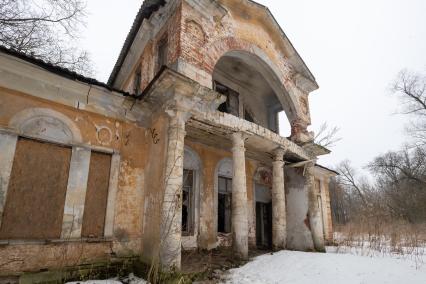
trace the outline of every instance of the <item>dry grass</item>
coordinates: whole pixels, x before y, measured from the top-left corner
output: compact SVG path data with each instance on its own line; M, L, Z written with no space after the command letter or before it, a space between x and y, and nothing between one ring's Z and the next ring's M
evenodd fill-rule
M418 224L411 224L401 221L384 222L380 220L371 220L350 223L343 226L337 226L335 229L334 241L336 248L336 252L341 252L359 254L369 256L389 256L401 258L409 258L415 261L416 265L423 265L426 261L426 223Z

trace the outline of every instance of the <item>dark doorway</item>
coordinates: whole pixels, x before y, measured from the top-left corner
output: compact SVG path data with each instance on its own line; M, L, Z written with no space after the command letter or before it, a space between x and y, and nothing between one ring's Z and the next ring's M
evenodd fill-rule
M267 249L272 248L272 202L268 203L256 202L256 244L258 248Z
M231 222L232 194L231 196L232 190L232 179L224 177L219 177L218 180L218 232L225 233L231 233Z
M182 235L190 235L193 231L193 193L194 177L194 173L192 170L188 170L184 169L183 178L183 188L182 193L183 191L182 202Z

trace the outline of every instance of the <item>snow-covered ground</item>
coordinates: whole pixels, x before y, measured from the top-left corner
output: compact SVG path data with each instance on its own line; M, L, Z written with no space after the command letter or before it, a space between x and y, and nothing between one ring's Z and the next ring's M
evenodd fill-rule
M287 251L282 251L277 253L260 256L256 258L240 268L234 269L229 272L226 283L285 283L298 284L313 283L317 284L326 283L343 283L347 284L356 283L396 283L426 283L426 260L417 256L413 257L372 254L368 256L356 254L338 252L333 248L327 248L328 253L311 253Z

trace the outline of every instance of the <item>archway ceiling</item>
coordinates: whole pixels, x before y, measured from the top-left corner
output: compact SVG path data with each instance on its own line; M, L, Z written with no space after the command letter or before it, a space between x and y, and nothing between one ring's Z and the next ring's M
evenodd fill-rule
M260 96L269 104L275 103L273 104L279 103L274 92L265 79L262 74L256 70L248 64L241 58L230 56L225 55L220 59L215 68L222 74L227 76L227 78L237 84L242 86L254 94Z

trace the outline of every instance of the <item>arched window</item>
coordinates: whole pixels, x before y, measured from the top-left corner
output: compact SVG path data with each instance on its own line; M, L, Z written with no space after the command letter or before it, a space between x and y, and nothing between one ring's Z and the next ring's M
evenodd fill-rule
M10 120L8 132L3 132L0 128L0 147L5 158L0 160L0 239L71 239L85 237L90 238L97 237L112 236L112 225L114 213L111 205L108 211L107 205L114 196L117 188L119 161L119 155L108 149L85 145L78 127L70 118L59 112L46 108L29 108L18 113Z
M232 180L233 172L232 159L226 158L219 162L217 169L217 176L216 174L217 182L217 231L220 233L231 233L232 205Z
M200 160L198 156L193 150L186 146L185 145L184 156L183 186L182 207L182 235L187 236L193 236L198 234L198 215L199 215L197 203L199 202L199 193L201 169L201 164Z

